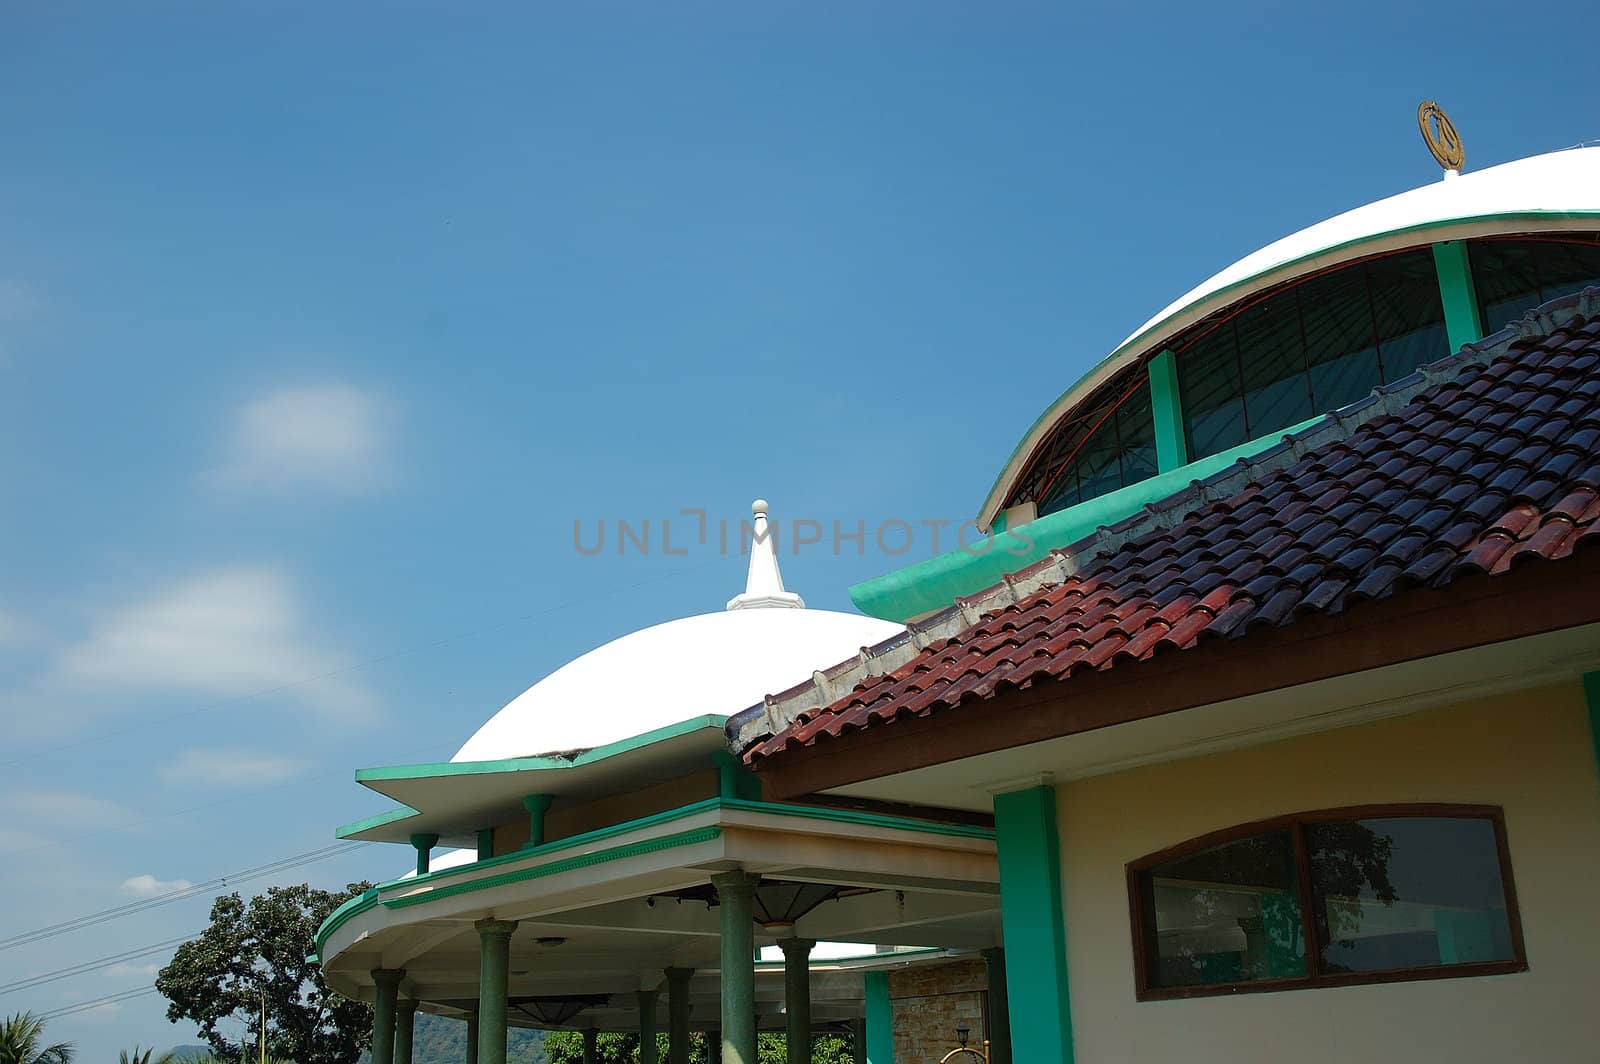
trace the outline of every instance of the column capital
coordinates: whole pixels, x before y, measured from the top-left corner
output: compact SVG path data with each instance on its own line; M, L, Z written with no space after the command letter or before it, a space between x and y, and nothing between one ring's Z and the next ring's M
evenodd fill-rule
M776 940L776 945L782 950L786 958L807 959L817 944L817 940L792 937Z
M400 1000L397 1005L397 1011L402 1014L409 1013L413 1014L418 1011L419 1002L415 1000Z
M695 975L696 969L683 967L671 966L662 970L669 984L676 982L686 983Z
M509 937L515 930L518 925L517 921L509 921L491 918L477 920L473 925L481 936L502 936Z
M726 894L748 898L753 898L760 880L760 876L741 870L734 870L711 875L710 880L720 895Z
M405 969L392 969L380 968L371 970L371 975L376 985L384 987L397 986L405 974Z
M413 847L420 848L432 848L438 844L440 836L435 833L413 833L408 836L410 843Z

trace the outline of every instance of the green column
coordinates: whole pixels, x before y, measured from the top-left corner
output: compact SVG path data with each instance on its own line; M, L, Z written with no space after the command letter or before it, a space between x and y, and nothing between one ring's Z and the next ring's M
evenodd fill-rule
M371 1049L371 1064L393 1064L394 1058L396 1016L399 984L405 972L401 969L376 969L371 972L375 987L373 1031Z
M1587 706L1590 729L1598 768L1600 768L1600 672L1585 673L1582 679Z
M480 942L480 978L479 987L477 1064L506 1064L507 1048L507 1028L510 939L517 925L511 921L484 919L475 923Z
M785 957L785 999L787 1064L811 1064L812 1047L809 956L816 944L814 940L789 937L777 942Z
M723 1064L757 1064L756 1038L753 900L759 877L740 871L716 874L710 879L719 895L721 963L721 1000Z
M438 834L426 833L414 833L409 836L409 841L416 851L416 873L420 876L429 873L431 849L437 845L439 838Z
M536 847L542 845L546 838L545 822L547 813L553 801L552 796L544 794L534 794L524 797L523 805L529 816L529 840L526 847Z
M484 828L477 831L477 860L485 860L494 856L494 828Z
M719 797L729 799L761 800L762 796L761 784L758 776L743 765L739 759L727 751L717 751L713 756L713 761L717 767L719 780Z
M1482 339L1484 329L1470 267L1466 242L1462 241L1446 241L1432 245L1433 254L1445 318L1449 346L1452 352L1459 350L1463 345Z
M394 1064L412 1064L414 1027L417 1010L417 1001L406 1001L398 1004L393 1051Z
M690 982L694 973L693 969L672 967L664 970L668 988L669 1030L669 1064L690 1064Z
M877 971L864 973L865 1017L865 1040L867 1064L893 1064L894 1052L894 1040L891 997L888 972Z
M852 1064L867 1064L866 1033L866 1026L865 1019L860 1016L850 1021L851 1033L851 1056Z
M1154 424L1158 471L1163 473L1185 466L1190 460L1184 431L1180 391L1174 355L1170 350L1164 350L1150 360L1147 367Z
M1005 964L1005 951L1002 947L981 950L986 967L990 1050L989 1064L1013 1064L1011 1040L1009 1010Z
M657 1064L657 1039L656 1006L659 989L637 991L637 996L639 1011L639 1020L638 1024L640 1041L639 1056L639 1064Z
M588 1028L583 1031L583 1054L582 1058L583 1064L598 1064L597 1044L598 1032L596 1028Z
M706 1033L706 1043L708 1064L722 1064L722 1037L720 1029L712 1029Z
M466 1064L477 1064L478 1052L478 1039L479 1025L476 1013L466 1017L466 1049L465 1056Z
M1006 968L1012 1049L1016 1059L1031 1064L1071 1064L1073 1051L1055 789L1048 785L995 796L996 837L1001 885L1002 925L1006 947Z

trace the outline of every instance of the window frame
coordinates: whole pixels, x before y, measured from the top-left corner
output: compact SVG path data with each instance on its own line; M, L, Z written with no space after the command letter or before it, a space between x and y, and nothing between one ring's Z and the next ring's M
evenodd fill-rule
M1128 862L1126 870L1134 962L1136 1000L1142 1002L1343 986L1511 974L1529 970L1503 812L1500 806L1444 803L1404 803L1335 807L1291 813L1213 831ZM1513 957L1508 960L1485 961L1359 972L1329 973L1320 971L1321 958L1315 924L1310 857L1305 841L1305 827L1313 824L1383 818L1485 819L1493 825ZM1153 959L1145 921L1147 895L1145 874L1155 867L1223 845L1255 836L1287 831L1293 845L1302 930L1306 950L1307 974L1303 976L1175 987L1152 986Z

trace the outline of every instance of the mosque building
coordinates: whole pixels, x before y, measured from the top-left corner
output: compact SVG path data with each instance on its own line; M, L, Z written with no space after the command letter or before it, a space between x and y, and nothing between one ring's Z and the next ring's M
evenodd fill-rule
M1600 931L1589 896L1600 871L1600 333L1600 148L1575 148L1464 173L1454 132L1437 113L1419 115L1445 177L1313 225L1243 258L1160 311L1046 409L1005 463L978 511L991 549L962 548L849 589L861 616L809 609L782 584L769 536L752 543L747 589L723 610L647 628L579 657L507 704L448 763L361 770L356 778L398 805L339 834L413 846L417 868L342 906L317 933L317 953L334 990L375 1003L374 1064L409 1064L409 1021L417 1009L470 1021L472 1064L504 1064L506 1025L641 1033L646 1064L666 1031L670 1064L688 1064L691 1031L708 1032L715 1061L754 1064L757 1029L786 1030L791 1064L809 1061L812 1032L840 1031L869 1064L1362 1061L1593 1060Z

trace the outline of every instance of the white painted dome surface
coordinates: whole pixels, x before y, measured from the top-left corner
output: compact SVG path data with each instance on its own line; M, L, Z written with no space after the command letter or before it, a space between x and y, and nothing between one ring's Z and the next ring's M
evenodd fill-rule
M1558 151L1460 174L1344 212L1273 242L1216 273L1154 315L1056 401L1035 423L1009 460L979 512L980 524L987 527L1033 452L1063 415L1121 368L1203 318L1272 285L1382 251L1430 244L1439 240L1508 233L1592 230L1600 226L1600 146Z
M617 742L702 715L731 715L810 678L814 670L828 667L901 631L901 626L861 615L801 608L742 608L674 620L622 636L564 665L510 702L478 730L452 758L453 762L492 760L585 749Z

